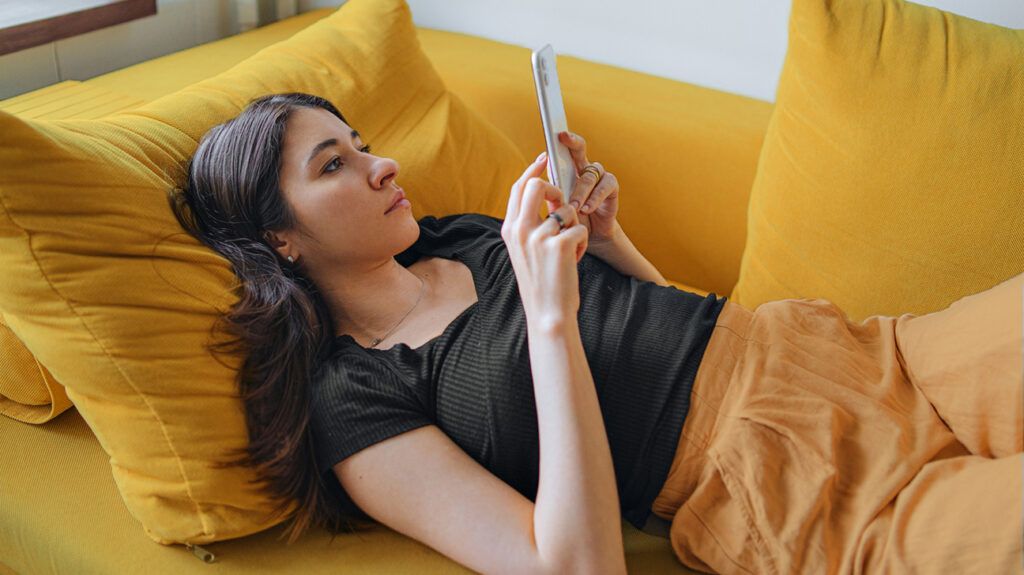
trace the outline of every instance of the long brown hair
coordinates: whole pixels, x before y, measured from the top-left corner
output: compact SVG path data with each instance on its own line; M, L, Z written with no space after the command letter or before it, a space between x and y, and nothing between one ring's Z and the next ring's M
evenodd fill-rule
M324 98L302 92L266 95L252 100L238 116L210 129L201 139L188 167L186 185L172 190L169 196L172 211L183 229L227 259L240 281L237 291L239 299L218 324L232 339L207 346L214 353L240 354L243 359L238 375L238 384L245 411L249 440L246 449L233 451L238 457L216 467L247 466L255 469L260 490L277 503L272 513L279 519L294 504L286 534L289 546L312 526L321 526L337 536L344 521L352 532L372 527L372 519L351 503L336 481L325 482L317 466L309 421L310 381L316 367L329 354L334 328L327 306L313 283L295 266L289 265L268 242L264 233L294 228L297 222L279 186L284 131L289 114L298 107L323 108L348 124L339 110Z

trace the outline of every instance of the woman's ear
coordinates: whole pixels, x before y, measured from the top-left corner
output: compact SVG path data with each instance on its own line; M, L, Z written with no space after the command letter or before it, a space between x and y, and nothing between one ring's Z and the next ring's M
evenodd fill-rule
M289 241L277 233L268 230L264 232L263 237L267 242L282 258L287 259L290 255L297 258L297 254L292 254L292 248Z

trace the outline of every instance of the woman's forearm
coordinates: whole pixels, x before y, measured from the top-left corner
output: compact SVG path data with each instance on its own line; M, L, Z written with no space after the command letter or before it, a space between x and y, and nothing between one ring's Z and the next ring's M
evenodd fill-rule
M619 500L610 449L593 379L584 351L578 326L574 317L561 320L542 318L532 322L528 316L528 338L539 429L540 455L539 483L534 512L534 535L539 555L552 572L626 573Z
M621 228L617 227L617 231L613 239L598 243L591 243L587 251L603 260L623 275L631 276L644 281L650 281L662 286L671 286L654 266L649 262L636 247Z

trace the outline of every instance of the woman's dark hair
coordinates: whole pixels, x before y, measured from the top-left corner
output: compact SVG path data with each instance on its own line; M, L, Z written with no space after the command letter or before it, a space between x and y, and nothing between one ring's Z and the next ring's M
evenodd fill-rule
M260 490L277 503L272 513L279 519L295 503L286 532L289 546L312 526L321 526L337 536L344 520L351 532L372 526L372 519L351 503L336 480L325 482L317 466L310 425L310 382L317 365L329 355L334 325L326 304L313 283L296 266L288 265L266 240L265 232L293 229L297 221L280 188L283 138L289 114L299 108L323 108L349 124L335 106L322 97L301 93L267 94L251 101L238 116L210 129L201 139L188 165L186 185L169 193L170 207L183 229L228 260L240 282L235 294L240 298L216 325L232 337L207 347L214 352L243 356L237 382L244 407L249 439L246 449L232 451L235 459L214 464L218 467L247 466L255 469Z

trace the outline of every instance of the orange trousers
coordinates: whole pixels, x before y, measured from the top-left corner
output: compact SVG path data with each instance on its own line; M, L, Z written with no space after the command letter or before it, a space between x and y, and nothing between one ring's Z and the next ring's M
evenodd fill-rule
M789 299L764 303L752 311L727 301L716 323L694 382L689 410L666 482L652 506L652 512L671 523L669 535L676 557L693 570L720 573L886 573L1023 573L1024 501L1024 344L1022 340L1024 273L927 315L875 316L853 323L840 308L825 299Z

